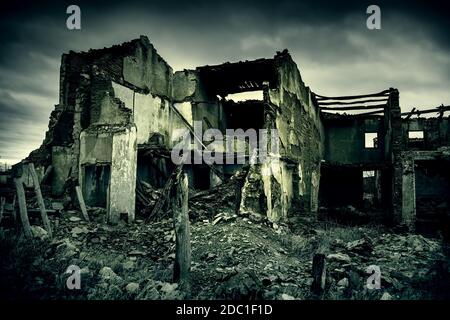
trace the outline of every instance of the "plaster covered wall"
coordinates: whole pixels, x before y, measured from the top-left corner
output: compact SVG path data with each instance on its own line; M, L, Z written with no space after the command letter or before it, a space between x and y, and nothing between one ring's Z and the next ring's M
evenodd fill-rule
M287 164L276 159L272 159L272 160L262 165L261 171L262 175L262 179L264 186L264 191L267 201L267 215L270 221L276 222L285 220L288 216L288 214L294 194L292 176L293 178L293 170Z
M131 110L132 114L132 119L137 128L137 144L145 144L153 133L158 133L164 136L166 142L170 139L171 123L170 118L171 114L168 99L151 94L144 94L136 92L129 88L112 81L112 84L115 97L121 100L127 109Z
M129 222L134 220L135 210L135 191L137 168L137 131L135 125L124 127L93 127L81 133L80 140L80 175L79 180L84 193L86 191L83 185L85 170L82 168L87 165L102 165L106 164L110 165L110 177L107 204L108 220L112 223L118 223L121 213L127 213Z
M135 215L135 192L137 169L137 136L136 127L133 126L124 131L114 134L112 142L111 177L109 193L109 209L108 207L109 221L112 223L117 223L122 213L126 213L128 217L128 222L134 221Z

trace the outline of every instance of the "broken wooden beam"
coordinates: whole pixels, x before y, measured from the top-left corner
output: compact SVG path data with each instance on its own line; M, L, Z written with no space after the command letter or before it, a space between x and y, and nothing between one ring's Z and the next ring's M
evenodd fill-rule
M194 137L199 142L201 146L207 150L208 150L208 148L203 142L201 137L198 137L193 127L192 126L177 109L173 104L170 104L171 108L175 113L182 121L183 122ZM222 181L225 179L223 173L219 171L216 167L205 162L205 163Z
M324 111L320 111L324 114L329 115L342 115L340 116L362 117L372 115L377 115L381 116L384 115L385 110L376 110L374 111L366 112L354 114L345 114L330 112Z
M189 293L190 289L190 278L191 256L190 229L188 206L188 180L187 175L180 170L177 175L171 192L171 204L175 233L175 259L173 271L173 281L179 283L180 287L184 292Z
M329 101L325 102L318 102L320 106L333 105L348 105L361 104L379 102L383 102L387 103L387 95L385 99L373 99L363 100L359 100L348 102L349 101L345 102L340 101L332 102Z
M436 112L437 113L442 113L448 111L450 111L450 106L442 106L435 108L431 109L419 110L412 111L401 113L401 116L416 115L432 113Z
M377 105L366 106L362 105L355 106L341 107L320 107L321 110L332 110L336 111L341 110L341 111L352 110L361 110L382 109L386 107L386 104L381 104Z
M44 184L46 183L49 177L53 170L53 166L51 165L49 165L46 170L41 180L41 183Z
M32 214L37 213L41 214L41 209L28 208L27 210L28 214ZM57 212L57 210L51 209L46 209L46 211L47 215L52 214L56 214Z
M22 179L20 178L15 178L14 181L15 187L16 189L18 202L19 206L20 216L25 236L31 238L32 236L32 232L28 217L26 205L26 201L24 189Z
M34 189L36 196L42 219L44 227L47 232L49 237L51 238L52 236L52 229L50 221L47 214L44 201L40 187L40 184L36 173L35 168L33 163L29 163L29 169L33 182Z
M146 221L148 221L159 214L170 195L170 192L174 183L176 178L179 176L182 171L182 169L183 165L178 165L174 170L167 180L162 192L161 196L155 204L150 214L147 218Z
M76 186L75 188L76 194L78 201L83 217L86 221L90 221L87 211L86 207L82 193L80 186Z
M329 97L316 94L314 94L316 98L319 102L319 104L321 100L352 100L356 99L373 97L388 96L390 92L390 90L384 90L378 93L361 95L347 96L341 96Z

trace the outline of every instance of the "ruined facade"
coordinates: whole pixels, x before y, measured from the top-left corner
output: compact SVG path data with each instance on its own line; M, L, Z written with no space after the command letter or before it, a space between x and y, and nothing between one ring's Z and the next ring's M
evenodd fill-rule
M318 216L319 208L350 206L369 209L392 221L412 227L420 211L415 201L418 180L413 177L436 161L443 170L436 172L439 188L448 192L448 169L444 169L448 159L449 134L448 118L418 119L402 119L398 92L395 88L363 97L326 97L314 94L303 82L296 64L287 51L279 52L272 58L210 66L174 72L167 62L160 56L145 36L119 46L79 53L71 52L63 55L60 76L60 100L52 114L45 142L24 161L34 161L41 177L51 167L53 171L49 182L55 195L61 195L74 185L81 185L87 205L107 208L109 222L115 223L126 213L129 222L135 218L136 181L144 181L156 188L163 188L174 167L169 155L178 140L177 129L192 129L196 123L202 123L204 128L216 128L226 136L225 129L276 129L279 137L279 149L276 155L270 152L268 162L251 165L240 192L239 210L265 214L272 221L284 221L292 215ZM243 163L204 165L185 165L190 187L197 190L206 190L228 179L242 167ZM226 96L249 91L261 91L261 99L236 102ZM407 137L411 130L425 132L422 141L413 141ZM376 105L365 103L357 108L344 107L362 99L375 100ZM340 114L335 112L354 109L371 111L357 114ZM200 141L201 148L191 152L205 152L208 141ZM26 179L27 173L18 164L15 171ZM215 154L225 158L231 156L225 151L215 150ZM444 195L443 211L448 212L448 195ZM247 163L251 156L250 151L244 155ZM365 145L369 138L373 143L372 147ZM413 164L423 164L419 169Z

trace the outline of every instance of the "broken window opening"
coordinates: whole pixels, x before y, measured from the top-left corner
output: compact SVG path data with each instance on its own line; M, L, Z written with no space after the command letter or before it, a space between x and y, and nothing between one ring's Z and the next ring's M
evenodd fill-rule
M408 131L408 138L411 140L423 140L424 138L424 132L422 131L410 130L412 131Z
M363 178L367 178L374 177L375 175L375 171L373 170L364 170L363 173Z
M377 148L378 146L378 133L376 132L366 132L365 135L365 148L370 149Z

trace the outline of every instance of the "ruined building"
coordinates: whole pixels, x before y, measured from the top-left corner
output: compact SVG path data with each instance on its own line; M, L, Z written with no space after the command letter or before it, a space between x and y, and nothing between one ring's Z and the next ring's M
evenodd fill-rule
M130 222L134 219L136 198L135 190L137 181L144 181L156 188L162 188L175 166L170 159L170 152L176 141L175 132L180 129L192 128L194 121L202 121L204 128L216 128L224 132L226 128L278 129L279 153L270 155L269 162L252 165L241 191L240 210L264 213L273 221L282 221L293 215L316 217L321 209L347 207L378 213L388 221L414 228L416 221L437 221L449 212L449 118L442 115L448 108L440 108L441 114L434 118L418 118L400 113L399 91L391 88L376 94L346 97L327 97L314 94L303 82L296 64L287 51L279 52L272 58L202 67L174 72L170 66L158 53L145 36L118 46L85 52L70 52L62 56L59 101L51 115L49 128L42 146L24 161L33 161L39 174L43 176L51 165L52 173L48 182L54 195L61 195L74 185L81 185L87 205L106 208L110 222L115 223L126 213ZM206 190L228 179L239 170L242 164L198 165L184 165L191 189ZM226 95L256 90L262 93L259 100L234 101ZM19 164L14 168L27 184L27 169Z

